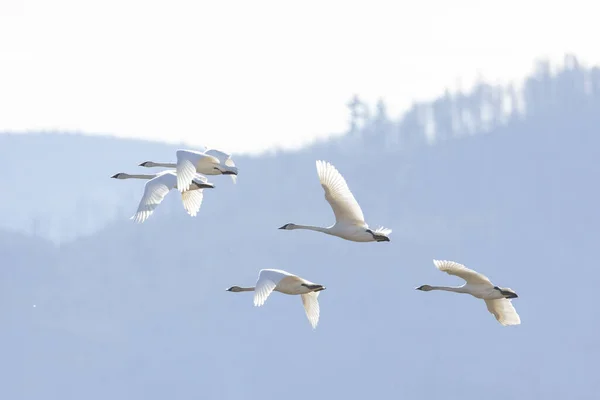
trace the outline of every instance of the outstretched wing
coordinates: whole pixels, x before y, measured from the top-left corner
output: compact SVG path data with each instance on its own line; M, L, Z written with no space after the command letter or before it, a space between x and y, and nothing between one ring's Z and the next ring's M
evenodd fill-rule
M325 192L325 198L328 202L333 210L337 222L341 222L355 224L364 224L364 215L358 203L351 192L345 180L335 167L328 162L317 160L316 164L319 180Z
M259 276L255 286L254 303L255 306L262 306L280 281L280 280L289 275L282 271L270 269L263 269L259 271Z
M211 149L204 152L207 154L213 156L218 159L221 164L226 165L232 167L236 166L235 165L231 159L231 155L227 153L215 149Z
M197 214L202 204L203 198L203 189L196 189L194 190L189 190L181 193L183 205L185 209L190 216L195 217Z
M313 328L315 330L319 320L320 313L320 309L318 301L318 297L320 292L312 292L301 295L303 305L308 319Z
M465 280L469 284L487 284L492 285L491 281L484 275L467 268L463 265L456 262L444 260L433 260L434 265L441 271L448 273L448 274L457 276Z
M137 223L143 223L154 211L163 200L164 198L175 185L176 178L174 174L168 173L163 173L147 181L144 188L144 193L138 207L137 211L130 219L134 220Z
M181 192L188 190L192 181L196 175L198 166L201 162L212 163L219 163L219 160L215 157L201 152L190 150L176 150L177 160L176 168L177 178L177 189Z
M503 298L504 299L489 300L485 300L486 305L489 312L493 314L496 319L504 326L518 325L521 323L520 318L514 307L509 299Z

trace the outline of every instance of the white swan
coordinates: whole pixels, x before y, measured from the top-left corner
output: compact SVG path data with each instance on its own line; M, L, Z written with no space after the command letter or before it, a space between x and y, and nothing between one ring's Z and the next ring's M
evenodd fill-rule
M329 203L334 213L336 220L335 224L327 228L311 226L299 225L291 223L286 224L279 228L285 230L306 229L321 232L348 240L357 242L390 241L388 236L393 230L381 227L375 230L370 229L364 219L363 212L350 190L344 178L337 170L334 166L327 162L319 160L316 164L318 176L325 193L325 198Z
M415 289L420 291L442 290L460 293L465 293L484 300L488 309L503 326L516 325L520 324L520 318L512 304L510 299L519 297L512 289L496 286L485 276L472 270L467 268L463 265L452 261L440 260L433 260L434 265L441 271L460 277L466 281L465 285L458 287L450 287L423 285Z
M319 320L320 310L318 300L319 291L326 290L324 286L314 283L285 271L276 269L261 269L255 287L245 287L233 286L227 289L227 291L234 292L239 292L254 291L254 306L262 306L273 291L277 291L289 295L301 295L302 302L308 319L314 330Z
M176 150L177 163L168 163L148 161L139 164L139 166L146 167L159 167L176 168L177 174L178 190L181 192L188 189L196 173L207 175L230 175L235 184L238 170L230 156L231 155L215 149L210 149L205 151L181 150Z
M177 178L175 170L166 170L158 173L149 175L141 174L137 174L117 173L110 178L119 179L147 179L145 186L143 195L138 206L137 212L130 218L138 223L142 223L151 215L171 189L176 188L177 184ZM188 214L193 217L196 216L202 204L204 188L214 188L214 184L208 183L207 178L197 173L189 190L185 191L181 194L183 205Z

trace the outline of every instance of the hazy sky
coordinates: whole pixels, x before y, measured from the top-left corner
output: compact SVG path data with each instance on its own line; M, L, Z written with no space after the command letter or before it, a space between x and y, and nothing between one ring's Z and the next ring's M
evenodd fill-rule
M382 96L396 115L416 99L429 99L443 92L445 87L455 87L460 76L465 88L479 75L497 82L519 78L531 70L535 57L561 59L564 52L573 52L587 63L600 63L600 48L595 41L600 35L596 8L590 0L571 0L567 2L509 0L333 1L189 1L105 0L91 3L78 0L0 0L0 130L22 131L38 129L69 130L214 146L235 152L260 150L275 146L297 146L317 136L345 131L349 117L345 104L355 92L372 103Z

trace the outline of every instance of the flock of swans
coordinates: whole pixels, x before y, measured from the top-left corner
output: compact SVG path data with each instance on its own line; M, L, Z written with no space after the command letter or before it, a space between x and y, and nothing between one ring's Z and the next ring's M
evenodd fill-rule
M111 178L120 179L148 179L136 213L130 218L139 224L147 220L171 190L176 189L180 192L184 208L191 217L196 216L201 206L203 198L203 190L216 187L203 175L230 175L235 184L238 171L230 155L218 150L205 148L201 151L185 150L176 151L177 163L163 163L150 161L142 162L139 166L151 168L156 167L172 168L155 174L137 174L117 173ZM390 229L382 227L372 230L366 222L362 211L343 177L334 166L327 162L318 160L316 164L318 177L325 194L325 198L331 207L335 216L335 223L328 227L311 226L288 223L278 229L291 230L302 229L320 232L354 242L389 242ZM415 290L426 291L439 290L469 294L476 298L484 300L488 310L501 325L507 326L520 324L520 318L510 300L519 297L512 289L495 285L484 275L453 261L432 260L438 270L463 279L465 283L461 286L453 287L422 285ZM312 282L283 270L275 269L261 269L254 287L231 286L227 291L236 292L254 291L254 306L262 306L273 291L291 295L300 295L306 315L314 330L319 322L320 310L318 300L319 292L326 289L323 285Z

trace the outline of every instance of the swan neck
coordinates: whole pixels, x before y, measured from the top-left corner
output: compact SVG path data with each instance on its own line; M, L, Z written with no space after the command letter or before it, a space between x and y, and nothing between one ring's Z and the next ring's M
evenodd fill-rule
M255 291L255 287L240 287L240 292L244 292Z
M142 174L141 174L126 174L123 179L152 179L157 176L156 175Z
M309 230L326 233L330 233L329 229L327 228L313 226L301 225L295 225L294 229L302 229Z
M467 293L463 287L456 287L436 286L431 286L432 288L432 290L440 290L453 292L458 293Z
M158 163L154 162L151 164L155 167L163 167L172 168L176 168L176 163Z

